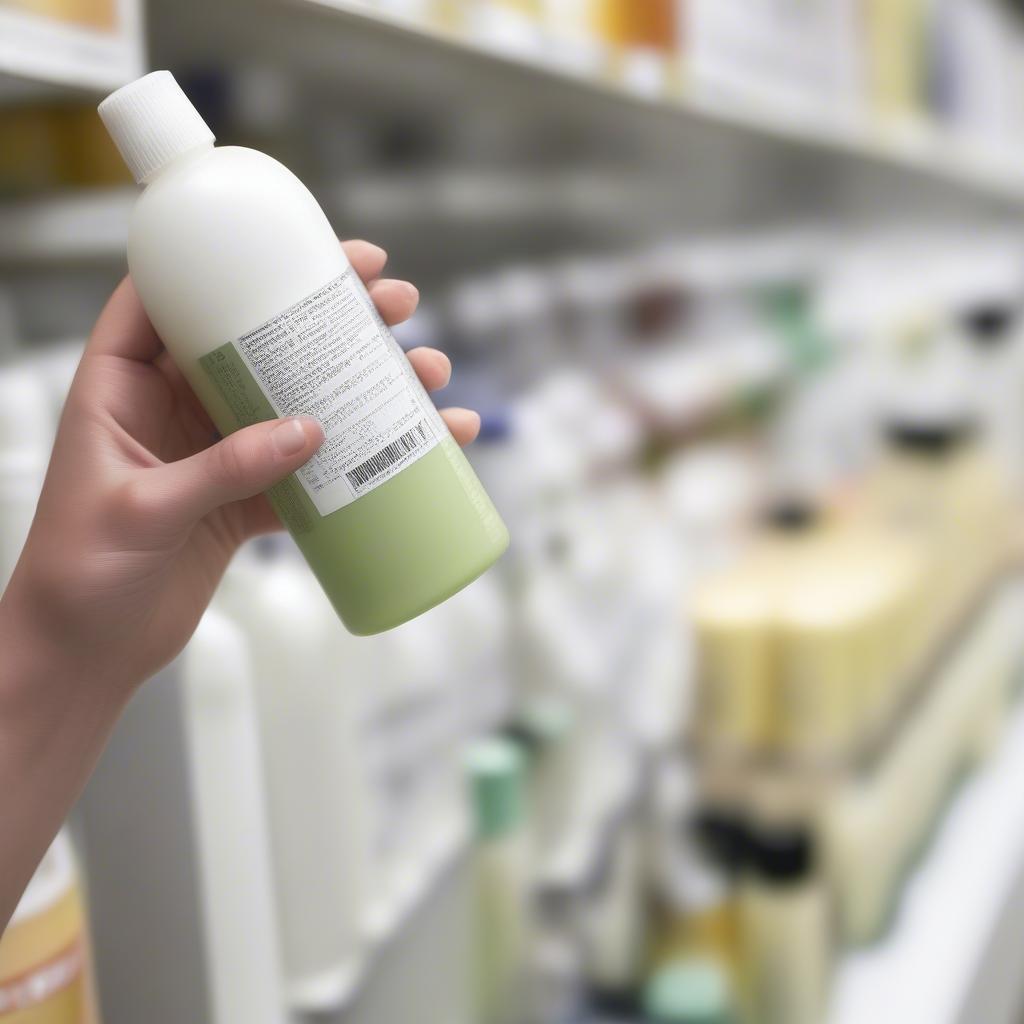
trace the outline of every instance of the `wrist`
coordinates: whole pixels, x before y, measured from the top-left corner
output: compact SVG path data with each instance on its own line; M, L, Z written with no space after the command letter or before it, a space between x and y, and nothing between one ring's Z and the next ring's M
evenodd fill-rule
M88 717L116 718L132 689L126 683L122 685L98 663L98 659L75 640L75 630L61 625L55 606L24 577L16 575L0 598L0 648L4 653L0 669L0 713L33 716L48 706L53 711L58 704L67 711L88 700Z

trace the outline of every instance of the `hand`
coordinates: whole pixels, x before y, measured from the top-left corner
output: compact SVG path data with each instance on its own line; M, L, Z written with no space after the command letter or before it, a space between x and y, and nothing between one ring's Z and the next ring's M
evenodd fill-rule
M253 425L217 442L214 427L150 326L129 278L114 293L95 326L68 397L33 527L0 609L0 614L18 618L17 643L47 646L91 678L101 679L119 701L174 657L188 641L236 549L248 538L281 526L262 492L309 460L324 439L317 421L303 416ZM400 323L414 312L419 294L410 283L378 278L387 259L384 251L366 242L348 242L345 250L388 324ZM427 389L443 388L450 376L450 363L441 352L420 347L408 356ZM451 409L442 413L458 442L469 443L479 430L479 418L469 410Z

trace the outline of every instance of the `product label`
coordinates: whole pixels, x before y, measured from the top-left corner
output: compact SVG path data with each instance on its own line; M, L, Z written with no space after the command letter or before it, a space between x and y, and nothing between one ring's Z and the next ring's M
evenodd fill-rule
M350 268L328 284L250 332L206 355L199 361L242 426L279 416L305 414L317 418L327 436L319 452L295 475L319 515L327 516L379 486L429 452L444 435L444 425L355 272ZM284 495L273 495L279 511ZM300 501L293 514L305 513ZM302 526L287 519L293 530Z

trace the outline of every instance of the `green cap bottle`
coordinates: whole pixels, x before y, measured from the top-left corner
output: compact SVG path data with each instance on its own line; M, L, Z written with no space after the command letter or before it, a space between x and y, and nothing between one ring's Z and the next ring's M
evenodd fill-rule
M728 982L722 969L712 960L701 958L689 958L676 961L659 970L648 982L644 995L644 1006L647 1018L653 1024L732 1024L731 1001Z
M502 837L519 830L524 818L524 800L523 795L524 763L522 754L516 745L506 740L493 738L475 742L467 752L465 760L475 814L477 838L488 840Z

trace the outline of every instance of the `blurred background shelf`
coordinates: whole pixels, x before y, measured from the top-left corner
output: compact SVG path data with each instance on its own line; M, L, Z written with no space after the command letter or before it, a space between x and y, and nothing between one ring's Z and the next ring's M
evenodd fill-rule
M519 46L493 47L356 0L264 0L240 6L236 0L209 6L189 0L186 17L154 11L154 66L198 66L218 60L264 63L286 68L292 81L316 82L318 92L356 104L375 114L398 109L408 125L418 123L434 134L435 151L459 136L459 122L481 120L501 127L495 153L508 171L531 165L548 169L580 156L604 157L607 167L623 169L653 188L653 194L636 194L630 213L648 227L670 210L680 217L721 223L751 210L784 215L796 202L804 209L816 199L828 210L860 211L865 204L936 210L1019 209L1024 203L1019 154L1010 149L982 148L920 120L894 123L812 107L737 98L723 90L692 85L632 86L596 67L580 70L555 61L542 46L532 53ZM737 191L729 185L745 177L743 165L757 167L759 186ZM663 178L671 197L657 187ZM729 201L712 202L717 193Z
M78 23L57 16L58 11L48 12L46 3L29 5L16 3L0 6L0 103L21 100L54 90L103 94L138 76L144 70L140 6L135 0L119 0L114 18L89 11L84 4Z
M71 832L83 858L104 1024L384 1024L421 1018L470 1024L479 968L472 950L500 932L531 934L530 948L503 952L545 1023L642 1016L638 1008L662 972L708 954L727 988L756 968L788 1000L815 986L814 1011L775 1016L821 1024L826 989L834 995L830 1024L1019 1024L1024 993L1018 950L1024 947L1024 719L1017 680L1024 595L1001 585L1019 546L1024 478L1024 99L1024 10L1018 0L814 0L796 4L709 0L0 0L0 389L15 413L0 434L0 577L21 549L62 402L86 336L125 265L125 244L136 190L94 112L98 96L148 68L170 68L223 144L249 146L276 157L307 183L340 236L368 238L389 250L387 275L415 281L422 304L397 341L445 348L456 369L443 403L481 410L483 433L467 454L516 539L502 566L428 615L373 641L325 631L302 643L270 612L283 589L318 608L319 590L289 545L261 540L236 561L211 616L243 655L230 721L195 697L223 692L224 648L199 642L133 701L74 813ZM484 739L513 745L502 790L523 807L496 848L464 756ZM269 928L228 929L241 879ZM269 941L249 973L222 968L261 931ZM226 1012L218 1000L253 994L270 1017ZM507 856L498 907L484 872Z
M861 1024L867 1019L882 1024L922 1020L934 1024L1016 1024L1024 992L1024 977L1016 960L1024 940L1024 805L1019 798L1019 781L1024 771L1024 712L1018 710L1008 727L1001 750L983 771L963 785L921 866L909 882L891 932L874 947L848 955L839 965L830 1024Z
M595 70L572 70L541 53L532 57L519 55L465 40L454 33L427 26L415 18L384 12L363 0L297 0L306 5L334 13L339 19L337 32L346 32L345 19L364 22L367 28L396 35L404 52L416 46L445 48L455 57L488 64L545 80L550 89L576 89L591 93L591 101L632 105L636 111L658 111L676 115L684 132L687 120L702 120L783 143L821 150L857 160L886 163L907 172L937 178L957 186L1018 204L1024 201L1019 155L994 153L980 154L925 124L907 126L876 124L864 119L838 118L828 112L801 112L768 104L756 106L678 85L633 85L615 80Z
M0 265L30 267L42 265L123 264L129 216L137 194L133 187L72 192L0 205Z

